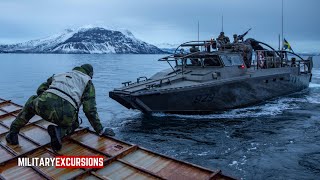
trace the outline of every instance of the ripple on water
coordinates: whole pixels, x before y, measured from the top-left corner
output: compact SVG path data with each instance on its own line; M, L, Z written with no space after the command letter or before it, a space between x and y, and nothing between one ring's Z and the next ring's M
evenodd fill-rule
M320 152L316 152L314 153L310 153L304 155L304 157L303 155L299 161L299 165L300 165L308 169L309 170L313 171L317 173L320 173Z
M313 77L309 90L280 98L271 100L259 105L207 115L176 115L156 114L151 117L146 117L139 112L126 109L108 97L107 92L120 86L122 82L130 80L134 81L136 77L143 76L149 77L158 71L168 68L168 64L155 61L164 55L59 55L41 54L32 56L21 54L1 54L0 67L5 67L0 72L0 81L1 97L23 104L29 97L35 93L37 86L53 74L60 72L68 71L76 65L90 62L95 68L94 84L96 88L98 109L103 125L115 128L117 138L134 143L155 151L213 169L220 168L226 174L242 179L320 179L320 157L319 153L320 125L319 117L320 107L320 71L318 61L314 61ZM85 126L90 125L82 113Z

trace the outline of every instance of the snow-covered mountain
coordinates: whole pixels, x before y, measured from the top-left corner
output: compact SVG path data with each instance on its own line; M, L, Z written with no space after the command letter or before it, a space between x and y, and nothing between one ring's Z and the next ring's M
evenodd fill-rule
M155 44L157 47L166 52L170 53L174 53L176 49L180 44L176 44L164 43L158 43L160 44Z
M45 38L36 40L32 40L27 42L9 45L0 45L0 52L25 53L73 53L96 54L112 53L127 54L133 53L136 54L151 54L164 53L162 50L155 46L142 41L137 39L130 31L126 30L111 30L99 27L91 27L89 28L80 28L77 30L73 30L69 29L60 34L55 35Z

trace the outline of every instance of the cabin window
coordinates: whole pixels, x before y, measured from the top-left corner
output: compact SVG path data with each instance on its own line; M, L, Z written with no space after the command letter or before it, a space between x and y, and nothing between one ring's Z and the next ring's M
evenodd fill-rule
M280 80L284 80L283 76L282 78L281 76Z
M223 62L225 66L239 66L244 64L242 57L239 55L222 55L221 57Z
M175 62L178 63L175 65L179 66L182 66L182 62L184 61L184 65L187 66L201 66L201 60L198 58L187 58L183 59L179 59Z
M201 60L198 58L187 58L186 61L186 66L201 66Z
M213 57L208 57L204 58L204 62L203 60L204 66L221 66L221 64L218 56L211 56Z
M177 61L176 59L176 64L177 66L181 66L182 64L182 59L178 59Z

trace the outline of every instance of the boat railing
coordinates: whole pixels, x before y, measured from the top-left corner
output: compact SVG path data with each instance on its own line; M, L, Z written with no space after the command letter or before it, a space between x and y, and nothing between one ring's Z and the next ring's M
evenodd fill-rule
M295 62L297 63L291 63L291 66L295 66L299 67L300 71L300 73L311 73L313 66L313 64L312 57L308 58L310 59L304 60L299 60Z
M213 50L217 48L217 43L215 39L210 39L212 40L206 40L190 41L186 42L182 44L177 47L174 54L176 54L178 52L179 48L184 47L200 47L199 51L209 51L209 53L212 49Z
M147 84L146 87L147 89L151 89L155 88L162 87L162 85L166 84L167 85L171 85L171 80L168 78L163 78L165 79L161 79L151 84Z
M178 59L182 59L187 58L194 55L200 54L206 52L210 53L211 52L217 49L217 44L216 40L212 39L210 40L205 40L193 41L189 41L179 45L175 50L173 54L159 59L158 61L164 61L168 62L168 63L173 70L174 72L175 70L173 66L172 66L170 62L173 61L177 62ZM189 53L185 53L185 49L183 49L187 47L191 47L191 48L187 50L191 52ZM192 48L193 50L193 51L191 50Z
M300 56L292 52L286 51L280 51L260 50L256 50L255 53L255 58L253 62L253 65L258 69L280 68L285 67L291 66L292 67L300 67L300 73L306 73L311 72L312 66L312 60L311 56L310 58L306 60L304 59ZM294 56L289 60L288 54L290 54L299 58L299 60L296 60Z
M182 54L184 53L174 54L170 55L159 59L158 61L165 61L169 64L173 71L174 72L176 72L176 69L172 66L173 65L169 62L174 61L177 65L177 61L180 59L185 59L192 56L197 55L201 53L202 52L198 51L197 52ZM182 70L183 72L183 69Z
M257 69L263 69L276 68L283 67L283 59L280 57L276 55L278 54L274 51L266 50L259 50L255 51L255 57L254 64Z
M184 53L174 54L170 55L159 59L158 61L176 61L178 59L184 59L194 55L200 54L201 52L199 51L197 52L190 53L182 54Z

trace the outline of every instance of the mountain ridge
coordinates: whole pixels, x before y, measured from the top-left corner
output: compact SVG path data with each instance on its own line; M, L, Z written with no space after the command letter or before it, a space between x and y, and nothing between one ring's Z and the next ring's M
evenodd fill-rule
M59 34L54 35L39 39L32 40L22 43L13 44L7 45L0 45L0 52L5 53L51 53L66 54L70 53L83 54L110 54L108 53L117 54L154 54L165 53L164 51L153 45L145 42L134 37L134 36L130 31L126 30L122 31L118 30L112 30L100 27L90 27L86 28L80 28L76 30L68 29Z

